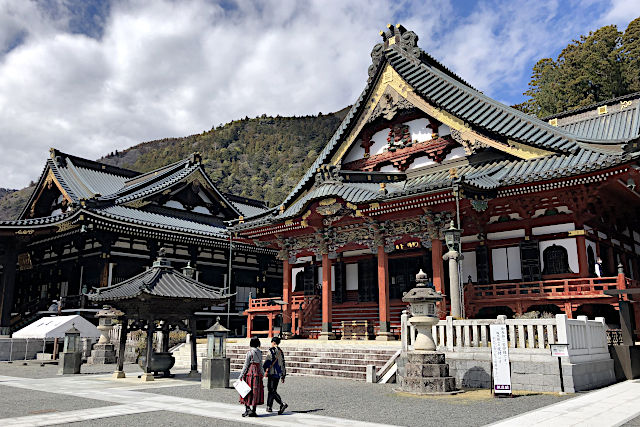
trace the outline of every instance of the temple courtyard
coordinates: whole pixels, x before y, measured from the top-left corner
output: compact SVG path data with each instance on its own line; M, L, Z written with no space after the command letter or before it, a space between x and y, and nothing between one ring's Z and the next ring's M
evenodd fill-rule
M140 369L135 365L125 365L126 379L112 380L108 366L84 366L81 375L57 376L57 365L16 362L0 364L0 426L70 425L110 426L131 425L207 425L226 426L247 424L270 425L400 425L404 426L437 425L455 426L508 425L587 425L610 426L617 425L640 426L640 381L632 380L590 392L573 394L537 393L516 394L514 398L492 398L488 390L470 390L454 396L418 397L394 393L394 384L371 384L357 381L290 375L279 390L290 408L284 415L266 414L264 406L259 407L259 418L241 418L242 406L237 403L237 394L233 388L206 390L201 389L199 380L187 378L186 372L178 371L175 378L143 383L138 380Z

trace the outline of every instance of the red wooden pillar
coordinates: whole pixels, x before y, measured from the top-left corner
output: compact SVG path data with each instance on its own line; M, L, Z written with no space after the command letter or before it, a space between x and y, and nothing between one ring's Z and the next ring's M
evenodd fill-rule
M570 302L565 302L564 305L564 311L568 318L571 319L573 318L573 314L572 305Z
M442 245L442 241L438 239L432 239L432 260L433 282L436 291L439 292L444 293L444 275L443 260Z
M268 329L269 329L268 333L268 337L270 338L274 336L273 329L273 323L274 317L273 313L269 313L268 316L268 325L269 325Z
M431 239L432 246L431 250L432 262L433 284L436 291L445 294L444 278L443 255L442 241L438 239ZM448 314L446 310L446 301L443 299L437 303L437 308L438 312L443 313L442 316L446 316Z
M389 282L388 259L388 255L384 250L384 246L380 245L377 250L378 283L379 303L379 332L376 338L378 340L388 340L392 338L390 331L390 318L389 295Z
M253 318L252 314L249 313L247 316L247 333L246 331L247 338L249 338L251 337L252 329L252 322Z
M586 239L584 235L576 235L577 252L579 267L579 277L585 278L589 276L589 271L587 254L586 245Z
M323 254L322 257L322 330L319 339L330 339L334 337L332 330L332 302L331 279L331 262L328 257L328 254Z
M288 260L283 260L283 300L286 304L283 311L282 328L282 335L287 338L291 336L292 330L292 311L291 306L292 300L291 296L292 290L292 267Z

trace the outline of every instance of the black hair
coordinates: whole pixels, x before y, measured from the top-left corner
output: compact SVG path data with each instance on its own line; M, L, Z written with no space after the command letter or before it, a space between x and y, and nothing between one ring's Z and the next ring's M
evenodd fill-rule
M281 341L282 340L278 337L273 337L271 340L271 342L273 342L277 345L279 345Z
M250 347L259 348L261 344L259 339L255 337L252 337L250 341Z

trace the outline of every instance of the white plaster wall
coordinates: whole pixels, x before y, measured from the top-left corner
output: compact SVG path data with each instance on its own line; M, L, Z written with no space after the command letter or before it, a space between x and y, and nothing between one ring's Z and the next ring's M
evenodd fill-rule
M304 287L303 283L298 284L296 278L297 274L304 271L304 267L294 267L296 268L292 268L292 291L302 291ZM298 290L298 286L299 284L300 288Z
M458 158L462 158L466 156L466 153L463 147L456 147L445 157L444 161L458 159Z
M462 268L463 274L462 281L466 284L470 275L473 282L477 282L476 252L474 251L463 252Z
M606 234L599 231L597 233L599 238L602 239L607 240L608 238L608 236Z
M358 138L353 144L346 156L343 159L343 163L346 163L364 158L365 152L364 148L361 145L362 140Z
M469 235L467 236L461 236L461 242L464 243L476 242L479 241L478 235ZM475 255L475 252L474 253Z
M640 233L636 232L637 231L633 231L633 237L634 241L639 242L640 242Z
M387 165L380 168L381 173L382 172L399 172L399 169L398 169L392 165Z
M346 290L358 290L358 263L353 263L351 264L346 264L346 277L347 281L346 286Z
M429 156L424 155L426 156L421 156L416 158L413 163L409 166L407 170L415 169L436 164L437 163L428 157Z
M449 127L446 125L440 125L438 134L440 137L448 135L450 135L451 132Z
M579 273L579 266L577 252L577 246L575 238L567 238L565 239L561 239L542 241L539 243L540 253L541 268L544 272L544 262L543 253L546 248L554 244L559 246L563 246L567 251L568 255L569 266L570 270L574 273Z
M525 237L525 229L516 229L514 230L510 230L499 232L487 233L487 240L499 240L512 238Z
M433 131L429 126L428 120L423 118L405 122L405 124L409 126L410 131L413 142L422 142L427 141L432 139L431 136Z
M571 231L575 230L575 223L564 223L562 224L556 224L547 226L535 227L532 228L532 235L540 235L558 233Z
M390 129L386 128L382 130L375 133L371 138L372 144L370 148L370 155L374 155L383 153L385 148L389 145L387 140Z

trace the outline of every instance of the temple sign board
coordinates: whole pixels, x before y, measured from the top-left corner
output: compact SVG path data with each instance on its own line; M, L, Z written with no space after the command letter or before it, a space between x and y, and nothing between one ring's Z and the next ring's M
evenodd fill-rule
M508 347L507 330L506 325L490 325L490 333L492 358L493 388L494 394L511 394L512 392Z

